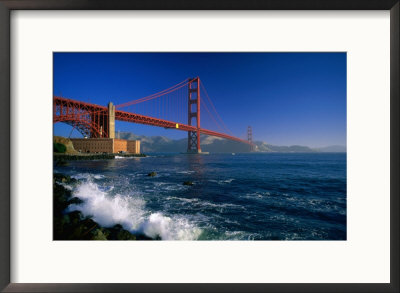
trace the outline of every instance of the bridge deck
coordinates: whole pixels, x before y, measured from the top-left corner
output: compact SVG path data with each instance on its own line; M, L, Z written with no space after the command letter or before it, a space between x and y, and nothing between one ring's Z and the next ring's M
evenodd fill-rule
M115 120L129 122L173 129L184 131L198 131L197 127L157 118L119 110L115 110ZM103 106L78 101L55 96L53 100L55 106L62 104L80 110L66 113L60 113L58 116L58 112L54 110L53 122L65 121L65 119L60 119L60 116L67 117L73 120L75 116L87 115L100 112L105 115L108 115L108 108ZM222 133L206 129L200 128L199 130L202 134L219 137L252 145L249 141Z

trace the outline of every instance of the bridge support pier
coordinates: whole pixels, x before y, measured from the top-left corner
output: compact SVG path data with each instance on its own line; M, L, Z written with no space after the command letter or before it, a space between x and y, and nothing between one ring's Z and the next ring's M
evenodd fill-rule
M109 102L108 107L108 138L115 138L115 104L114 106L112 102Z
M201 153L200 140L200 81L199 77L189 79L188 90L188 125L192 126L192 118L196 118L196 123L197 131L188 131L188 146L187 153Z
M115 138L115 105L109 101L108 108L100 111L98 110L93 111L90 115L90 123L96 127L89 130L91 138Z

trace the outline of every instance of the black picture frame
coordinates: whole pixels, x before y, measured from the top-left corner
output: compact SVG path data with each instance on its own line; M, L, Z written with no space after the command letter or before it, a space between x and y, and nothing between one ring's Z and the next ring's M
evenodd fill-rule
M0 289L5 292L215 292L367 292L399 292L399 215L400 211L399 200L399 106L400 52L399 48L400 8L400 0L225 0L215 1L211 0L193 1L169 0L69 0L12 0L6 1L0 0L0 128L1 132L0 147L1 176L0 177ZM390 128L390 158L391 162L390 173L390 209L391 215L390 226L390 283L386 284L365 283L349 284L312 284L308 283L294 284L187 284L52 284L39 283L31 284L10 283L10 166L10 132L10 12L14 10L114 10L118 9L151 10L190 10L194 9L209 10L390 10Z

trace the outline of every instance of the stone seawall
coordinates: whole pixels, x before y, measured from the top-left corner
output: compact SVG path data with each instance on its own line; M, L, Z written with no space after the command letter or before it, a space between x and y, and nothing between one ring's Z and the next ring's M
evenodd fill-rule
M54 160L57 161L79 160L96 160L111 159L115 159L116 156L121 157L146 157L146 155L144 154L89 154L91 153L85 154L66 154L54 153Z

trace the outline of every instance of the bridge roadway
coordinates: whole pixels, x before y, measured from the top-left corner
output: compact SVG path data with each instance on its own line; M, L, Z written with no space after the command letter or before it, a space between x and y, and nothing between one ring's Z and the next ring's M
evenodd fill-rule
M197 130L197 127L189 125L161 119L157 118L119 110L115 110L115 120L135 123L154 126L163 127L169 129L174 129L184 131L190 131L197 132L198 130L202 134L219 137L252 145L249 141L241 139L237 137L232 136L222 133L214 131L201 128ZM55 96L54 98L55 104L63 104L67 106L77 109L84 110L87 114L96 113L108 113L108 109L107 107L64 98ZM68 113L56 117L56 110L53 118L54 122L65 121L65 117L69 117L74 120L74 116L85 115L84 112L74 113ZM61 119L63 115L63 119Z

